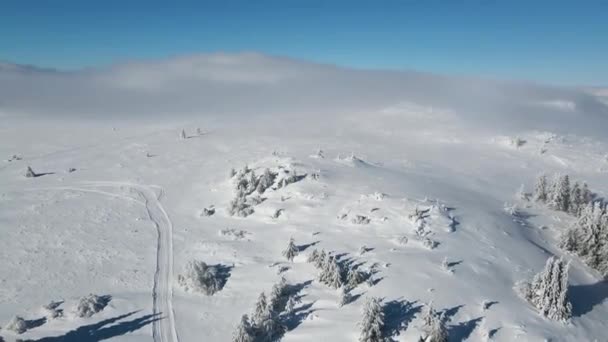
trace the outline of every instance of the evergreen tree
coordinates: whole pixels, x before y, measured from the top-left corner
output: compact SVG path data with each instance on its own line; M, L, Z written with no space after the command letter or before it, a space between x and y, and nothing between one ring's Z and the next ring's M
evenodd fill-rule
M232 342L254 342L255 335L254 334L254 330L250 323L247 315L245 313L242 317L233 334Z
M262 292L259 296L255 305L254 314L253 312L252 320L256 325L262 322L268 315L269 317L269 307L266 296L264 292Z
M327 260L327 254L325 250L323 249L322 249L314 263L315 267L319 269L322 269L324 266Z
M280 323L277 317L273 316L269 316L261 322L258 333L259 335L259 341L257 338L256 341L265 342L274 342L279 341L286 331L286 327Z
M342 280L341 269L334 256L330 256L327 260L323 267L319 276L319 280L323 283L330 287L337 289L342 286Z
M383 332L384 328L384 314L383 309L380 303L380 299L376 297L372 297L367 300L363 309L363 316L361 322L359 323L360 333L359 342L383 342L384 340Z
M556 175L549 198L549 207L555 210L563 211L567 212L569 208L570 200L570 192L569 175Z
M338 305L340 307L342 307L348 304L352 301L352 296L349 290L343 286L338 289L339 298Z
M546 175L542 174L537 177L533 197L535 201L540 202L546 202L548 198L548 189Z
M186 129L182 129L181 133L180 134L180 138L182 139L186 139L187 137L185 130Z
M568 282L568 273L569 263L565 262L562 258L550 257L547 261L544 269L535 276L530 286L527 295L529 302L539 310L542 315L550 319L565 321L571 317L571 305L567 298Z
M37 174L34 172L30 166L28 166L27 168L26 175L24 175L28 178L32 178L37 177Z
M265 190L269 188L273 185L276 175L270 172L270 171L267 167L259 180L256 188L257 192L261 194L265 192Z
M307 261L307 262L311 263L315 263L318 259L319 257L319 253L317 249L314 249L310 255L308 256Z
M294 240L293 238L290 238L287 248L282 252L282 255L285 256L288 261L293 262L294 257L298 255L299 254L299 250L297 246L295 245Z
M578 182L574 182L570 194L570 200L569 213L574 214L572 215L578 216L580 213L581 207L584 205L582 190L579 183Z
M366 278L366 274L363 272L359 270L355 269L349 269L347 275L346 284L348 289L353 289L357 287L361 283L365 282Z
M422 326L423 334L419 340L419 341L424 342L448 342L448 335L446 326L445 322L445 318L443 314L438 314L431 305L427 305L427 310L423 318L423 328Z

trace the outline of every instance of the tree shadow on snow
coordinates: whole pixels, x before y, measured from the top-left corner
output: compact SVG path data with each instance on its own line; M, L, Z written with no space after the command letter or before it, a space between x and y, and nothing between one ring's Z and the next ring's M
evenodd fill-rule
M68 332L63 336L47 337L36 340L29 340L24 342L96 342L109 339L135 331L153 322L161 319L160 314L149 314L129 321L125 321L113 324L128 317L139 311L136 311L104 320L97 323L83 326Z
M569 287L568 292L572 305L572 313L574 317L580 317L591 311L596 306L604 302L608 296L608 280L604 280L593 284L579 285L574 285Z
M26 328L28 331L35 328L39 327L43 325L47 322L47 318L45 317L43 317L39 319L27 320L25 321L26 327Z
M212 267L214 267L216 271L216 276L219 282L219 287L218 291L221 291L224 287L228 280L231 275L231 272L234 266L223 265L221 264L212 265Z
M472 319L468 321L459 323L455 325L450 325L448 328L449 341L463 341L467 339L483 319L483 317L477 317L479 318Z
M317 240L317 241L310 243L297 246L298 251L301 252L305 251L305 250L318 244L319 242L320 244L320 240Z
M383 308L385 319L384 334L389 338L388 341L397 341L392 338L398 336L400 332L406 330L410 322L414 319L415 315L421 311L423 305L416 305L416 302L409 302L406 300L398 299L387 302L386 303Z
M317 310L311 309L315 302L307 303L295 308L293 312L284 316L282 322L286 326L287 331L291 331L295 329L312 313Z

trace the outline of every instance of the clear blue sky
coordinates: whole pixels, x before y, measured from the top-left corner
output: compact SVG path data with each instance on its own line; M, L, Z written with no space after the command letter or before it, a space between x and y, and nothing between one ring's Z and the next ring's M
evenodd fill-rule
M573 0L551 1L536 0L468 1L464 0L372 1L262 0L224 1L54 0L0 0L0 60L64 69L104 65L127 60L145 59L203 52L227 51L256 51L354 67L426 70L441 73L469 74L503 78L527 79L565 84L588 85L608 85L608 1Z

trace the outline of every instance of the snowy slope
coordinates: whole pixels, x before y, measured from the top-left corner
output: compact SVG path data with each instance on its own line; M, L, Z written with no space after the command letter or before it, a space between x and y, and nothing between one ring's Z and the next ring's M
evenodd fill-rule
M350 70L252 54L198 56L69 73L0 69L0 156L20 155L22 159L0 163L0 328L16 314L37 323L22 335L0 330L6 341L18 338L45 341L95 341L109 338L119 341L228 341L242 314L250 313L260 292L268 292L279 279L278 268L289 267L283 274L291 284L299 284L302 303L283 341L356 341L361 308L367 296L380 296L387 307L387 328L398 342L418 339L422 306L431 301L437 310L447 310L451 340L485 341L490 331L495 341L600 341L605 340L608 288L593 271L571 256L570 291L574 316L568 324L546 320L516 294L513 286L537 273L551 254L564 255L556 246L556 237L570 224L572 218L514 197L521 183L530 191L536 174L561 172L588 183L601 197L606 195L608 109L595 96L574 90L527 84L447 77L414 73ZM267 191L253 214L245 218L231 217L225 210L235 193L228 171L247 165L259 174L266 168L295 170L306 178L280 189ZM315 248L342 254L362 267L377 269L375 286L361 285L354 292L357 300L339 309L337 291L315 281L317 271L305 258ZM211 297L183 290L175 280L189 260L226 265L231 271L224 288ZM71 308L78 298L91 293L112 296L107 308L89 318L74 318ZM430 251L416 236L417 224L407 217L416 209L429 210L424 227L439 245ZM63 300L64 317L41 323L42 305ZM281 254L291 236L305 250L290 264ZM27 166L50 174L35 178L23 177ZM241 239L220 232L227 229L246 231ZM369 224L353 224L356 214L369 217ZM518 205L521 215L513 216L504 206ZM213 204L217 213L208 217L199 214ZM453 274L440 267L445 257L450 262ZM520 148L510 143L515 136L526 141ZM179 139L183 127L190 138ZM482 302L497 302L484 310Z

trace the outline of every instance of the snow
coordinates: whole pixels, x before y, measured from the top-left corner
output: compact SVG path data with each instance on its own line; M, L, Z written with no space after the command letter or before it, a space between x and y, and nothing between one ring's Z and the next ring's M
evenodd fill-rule
M448 333L453 340L485 341L489 333L495 341L600 340L608 329L608 289L594 270L557 248L557 237L572 223L573 217L515 197L521 184L531 193L537 175L561 173L588 183L592 191L607 196L608 108L594 95L575 89L398 72L351 70L253 54L195 56L68 73L0 68L0 232L0 328L17 315L34 322L46 315L43 306L58 300L65 314L33 327L20 335L1 329L4 340L89 336L120 341L188 342L201 340L229 341L243 314L250 314L261 291L268 293L283 275L290 284L300 284L301 303L294 307L301 314L283 337L283 341L356 341L362 308L367 298L379 297L389 309L384 319L390 327L401 326L397 341L414 341L422 334L424 305L430 304L447 319ZM566 324L544 318L514 291L517 282L533 278L552 254L572 260L569 279L573 318ZM266 190L254 213L246 217L230 216L226 209L235 194L228 172L247 165L260 176L266 168L295 170L306 177L283 188ZM362 284L350 292L354 300L340 308L340 292L316 281L318 270L305 260L314 248L338 254L377 272L375 285ZM212 296L185 290L177 285L177 275L191 259L231 267L225 286ZM104 309L88 318L75 317L73 310L79 299L91 293L111 298ZM291 237L301 252L290 263L281 255ZM557 100L569 103L567 112L539 104ZM439 244L433 249L427 248L418 232L423 225L423 235ZM427 212L422 223L408 217L417 209ZM26 179L27 165L43 176ZM204 208L216 208L212 216L200 216ZM354 224L358 215L370 219L367 224ZM515 136L526 142L515 148L511 143ZM506 203L517 207L513 215L504 210ZM450 273L442 267L444 259L450 263ZM178 137L184 128L188 139ZM194 134L199 126L205 134Z

